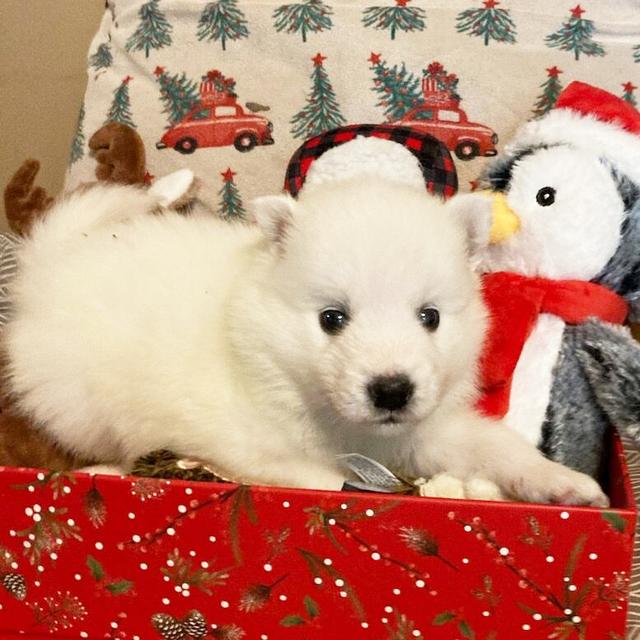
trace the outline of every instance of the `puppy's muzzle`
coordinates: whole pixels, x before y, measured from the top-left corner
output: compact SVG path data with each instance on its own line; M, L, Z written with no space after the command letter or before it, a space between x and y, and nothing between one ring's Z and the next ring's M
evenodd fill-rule
M376 409L391 411L398 411L404 409L408 404L413 396L416 387L406 375L393 375L391 376L380 376L373 379L367 386L367 393L372 403Z

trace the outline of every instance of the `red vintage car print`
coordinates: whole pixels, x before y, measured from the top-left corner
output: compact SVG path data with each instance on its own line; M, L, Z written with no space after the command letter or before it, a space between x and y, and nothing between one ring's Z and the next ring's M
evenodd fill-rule
M250 151L257 145L270 145L274 143L272 136L273 125L267 118L245 112L241 106L234 102L230 104L214 104L206 105L199 103L179 122L167 130L156 145L157 150L170 147L183 154L192 154L197 148L235 145L236 149L242 152Z
M470 121L465 112L460 107L460 97L455 93L456 76L452 74L447 76L442 66L438 62L430 64L422 83L423 101L392 124L412 127L423 133L430 134L442 142L462 160L470 160L479 156L495 156L497 152L496 145L499 137L490 127Z

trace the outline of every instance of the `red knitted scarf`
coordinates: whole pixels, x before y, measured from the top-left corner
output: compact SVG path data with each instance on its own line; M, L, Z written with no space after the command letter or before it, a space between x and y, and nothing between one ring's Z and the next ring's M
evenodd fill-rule
M610 323L622 324L628 315L628 304L622 297L603 286L585 281L571 280L554 280L524 276L508 272L499 272L483 275L483 294L490 316L489 327L480 361L482 395L477 406L485 415L501 418L508 412L513 375L525 343L536 324L539 314L546 313L556 315L568 324L580 324L591 318L597 318Z

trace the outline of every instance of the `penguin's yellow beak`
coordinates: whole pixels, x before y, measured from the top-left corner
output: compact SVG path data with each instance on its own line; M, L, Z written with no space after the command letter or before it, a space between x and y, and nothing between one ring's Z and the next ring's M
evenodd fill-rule
M500 192L485 192L492 200L492 224L490 230L490 244L499 244L504 242L513 235L520 229L520 219L510 207L504 194Z

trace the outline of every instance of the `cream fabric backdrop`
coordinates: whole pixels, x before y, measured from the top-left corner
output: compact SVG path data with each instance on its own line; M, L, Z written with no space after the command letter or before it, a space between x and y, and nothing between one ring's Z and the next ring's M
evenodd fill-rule
M34 157L42 162L41 182L53 195L62 188L69 155L69 146L86 82L86 52L91 39L99 25L104 9L104 0L0 0L0 129L2 138L0 158L0 184L3 188L9 178L26 157ZM0 206L0 230L6 229L3 202Z
M502 146L518 125L530 117L542 84L547 78L547 69L556 66L563 71L559 78L564 86L574 79L590 82L621 96L623 83L633 81L640 86L640 64L634 62L633 47L640 43L640 6L638 2L585 0L583 18L593 19L596 29L594 36L606 50L604 57L581 55L577 61L572 53L545 46L545 37L566 23L576 2L505 0L496 7L507 9L515 25L515 44L492 41L485 47L483 38L456 31L456 18L462 10L483 7L479 0L412 0L407 6L425 10L425 30L398 31L392 41L389 31L367 28L362 24L363 10L369 5L393 6L393 0L325 0L331 11L332 28L307 34L305 43L299 33L278 32L274 27L273 12L283 2L240 0L236 7L244 13L249 37L227 41L225 51L219 41L198 40L198 21L206 3L202 0L159 0L156 5L170 25L170 44L146 52L126 49L140 22L141 0L114 0L90 48L91 55L106 43L113 57L112 65L98 73L90 68L83 133L86 140L106 120L109 107L124 78L131 77L128 86L131 117L146 143L150 173L157 176L181 167L191 167L206 181L206 197L216 203L223 181L221 173L232 167L243 200L281 190L286 162L301 141L291 136L291 118L305 106L312 84L313 58L319 51L327 58L322 63L334 90L340 111L348 123L382 122L386 119L373 88L373 72L368 59L374 51L390 66L405 63L408 70L420 78L425 67L436 59L459 78L460 105L470 119L496 130ZM259 113L273 122L275 144L240 153L232 145L198 149L191 155L183 155L170 148L159 151L154 147L168 125L157 77L153 73L159 66L170 76L183 73L196 84L208 70L216 69L235 80L239 103L256 102L270 107L270 111ZM485 159L476 159L468 162L456 161L463 190L476 177ZM91 178L94 165L86 156L71 166L69 185Z

